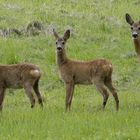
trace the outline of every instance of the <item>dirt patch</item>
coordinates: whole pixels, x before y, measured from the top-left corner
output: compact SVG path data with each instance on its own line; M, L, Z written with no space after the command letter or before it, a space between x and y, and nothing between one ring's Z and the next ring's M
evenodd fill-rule
M21 36L28 36L26 37L31 36L37 36L41 34L45 34L45 26L39 21L33 21L31 22L25 26L25 27L21 29L11 28L1 28L0 31L0 36L4 37L8 37L12 35Z

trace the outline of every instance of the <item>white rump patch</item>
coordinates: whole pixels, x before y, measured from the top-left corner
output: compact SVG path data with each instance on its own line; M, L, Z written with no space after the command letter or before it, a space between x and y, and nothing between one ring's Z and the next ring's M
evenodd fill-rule
M109 67L112 68L112 64L110 64Z
M41 74L39 70L31 70L30 73L33 77L39 77Z

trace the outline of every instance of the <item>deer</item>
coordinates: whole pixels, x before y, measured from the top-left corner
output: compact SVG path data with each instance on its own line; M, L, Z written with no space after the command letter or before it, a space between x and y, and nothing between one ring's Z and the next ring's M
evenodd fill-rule
M65 110L66 112L71 110L71 105L74 91L75 85L79 85L77 84L84 85L92 85L94 84L103 97L103 102L102 107L104 111L106 104L109 97L109 93L108 93L107 89L109 89L113 96L115 100L116 104L116 109L118 112L119 106L119 101L118 96L116 90L113 86L112 81L112 75L113 69L112 65L108 60L104 59L100 59L89 61L78 61L69 59L66 54L66 43L67 41L70 37L70 30L68 29L65 31L63 37L60 37L55 30L54 28L53 30L53 34L56 40L56 59L58 67L60 74L61 77L64 82L66 89L65 106Z
M4 98L5 96L5 92L7 88L18 89L24 88L26 94L29 99L31 104L31 108L33 108L35 105L35 100L34 96L32 92L33 89L37 97L39 103L43 108L43 104L41 95L39 89L39 81L41 76L41 72L38 66L37 66L33 64L24 63L22 64L16 64L4 65L0 65L0 111L2 111Z
M125 18L126 18L126 22L130 25L131 31L132 36L135 48L136 53L138 57L140 63L140 21L134 22L134 21L128 13L126 13Z

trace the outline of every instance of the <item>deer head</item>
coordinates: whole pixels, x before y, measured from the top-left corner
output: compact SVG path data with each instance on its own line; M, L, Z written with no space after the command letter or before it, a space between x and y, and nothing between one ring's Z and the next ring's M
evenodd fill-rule
M134 22L130 15L127 13L125 14L127 15L125 15L127 23L130 25L133 39L140 39L140 21L136 22Z
M55 37L56 41L56 48L57 52L62 52L63 50L64 48L65 50L65 45L70 36L70 30L66 30L63 36L64 37L59 37L55 30L53 28L53 33Z

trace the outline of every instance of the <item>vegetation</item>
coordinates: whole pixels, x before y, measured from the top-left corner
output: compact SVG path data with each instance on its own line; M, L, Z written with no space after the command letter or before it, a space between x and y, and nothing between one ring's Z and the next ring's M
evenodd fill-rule
M65 0L0 0L0 28L15 28L20 29L24 27L30 22L36 20L40 21L45 25L46 31L46 36L42 34L38 36L20 37L13 35L6 38L0 36L0 64L12 64L26 62L37 64L41 68L43 75L40 82L40 89L45 99L44 107L43 111L37 103L35 108L31 109L28 99L22 90L9 90L5 98L3 111L0 115L0 139L3 140L55 140L99 140L103 139L106 140L139 139L140 135L140 126L139 122L140 110L140 89L139 66L131 38L129 26L125 20L125 13L127 12L131 14L135 19L140 20L139 11L140 2L136 0ZM55 27L58 32L62 34L66 28L71 28L72 34L67 44L68 48L67 53L69 57L78 60L88 60L102 58L110 59L114 67L113 78L113 82L118 92L120 100L120 108L119 112L115 112L115 102L111 94L106 107L105 111L101 111L102 97L93 86L77 86L75 90L71 113L64 113L65 105L65 89L63 83L59 78L55 58L55 40L51 32L52 27Z

